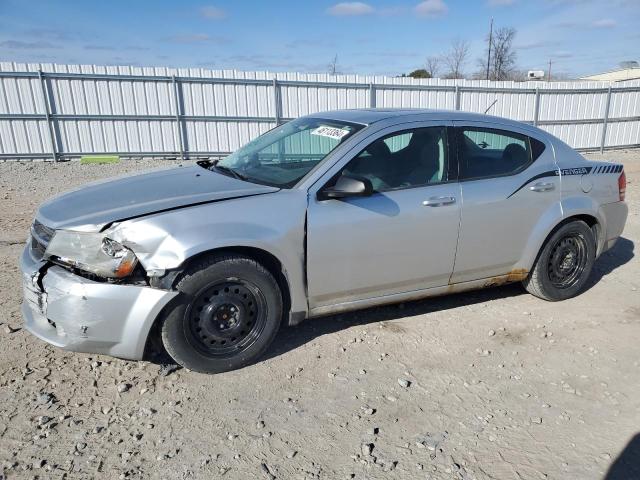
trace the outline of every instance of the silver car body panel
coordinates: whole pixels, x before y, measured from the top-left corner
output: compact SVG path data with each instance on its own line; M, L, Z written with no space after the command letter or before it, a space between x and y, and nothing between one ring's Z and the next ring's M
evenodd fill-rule
M557 160L561 173L562 188L561 197L563 218L586 215L596 218L598 227L598 255L611 248L622 233L628 214L627 203L619 201L619 194L617 180L623 169L622 165L599 161L587 161L570 147L559 139L551 136L550 140L554 146Z
M292 312L307 312L304 265L305 261L305 236L304 229L306 210L306 193L296 188L253 197L231 199L226 201L188 207L146 216L120 223L109 230L110 237L121 242L133 250L146 271L158 275L165 271L179 268L189 259L199 254L231 247L262 250L280 261L283 273L289 284Z
M109 181L95 182L83 188L64 193L42 204L38 211L37 217L40 222L54 229L65 229L91 231L98 231L105 225L117 220L141 216L164 210L178 208L191 205L278 191L277 188L245 182L223 175L213 173L198 166L190 166L149 172Z
M356 155L376 138L409 129L449 125L445 122L405 121L378 130L354 145L342 159L326 172L316 188L310 190L308 213L307 239L308 259L307 271L310 309L331 305L445 285L449 282L454 263L460 218L460 184L455 182L376 193L369 197L349 199L338 201L316 199L317 190ZM424 207L423 202L433 197L453 197L454 203L438 208ZM428 248L429 255L419 255Z
M561 215L560 177L554 174L558 169L550 143L524 126L510 126L507 130L531 136L545 143L545 151L529 167L514 175L466 181L461 181L462 199L462 217L460 225L460 237L454 270L450 283L457 283L508 274L524 278L531 266L528 258L523 258L528 248L536 248L528 243L532 241L537 244L542 242ZM478 121L453 122L458 127L468 126L472 127L499 128L494 122ZM537 191L526 188L530 185L546 185L545 189ZM547 177L538 177L548 172L555 176Z
M20 266L23 276L24 301L22 311L26 329L36 336L56 346L73 351L99 353L130 359L142 359L149 331L163 308L176 296L177 292L136 285L118 285L92 281L74 274L58 266L52 266L41 272L43 264L32 259L26 248L21 257Z
M280 189L241 181L196 166L162 171L99 184L57 197L43 205L35 217L49 228L104 232L133 250L149 277L161 277L184 268L195 256L212 251L234 249L245 252L258 251L279 261L289 292L292 323L302 318L437 295L521 280L529 272L546 237L565 218L585 214L597 220L598 254L611 247L623 230L628 208L618 199L617 180L622 167L603 162L589 162L559 140L532 126L500 118L461 112L412 110L346 110L312 115L367 125L338 146L292 189ZM547 145L543 155L521 173L507 177L446 183L375 194L368 198L317 201L317 192L369 143L386 134L404 129L438 125L482 125L532 136ZM106 353L127 358L141 358L149 330L164 308L177 294L170 284L158 287L97 282L32 258L27 247L21 260L25 289L23 311L27 329L47 341L71 350ZM425 208L421 202L435 196L453 196L456 202L441 208ZM543 191L531 190L538 182L554 187Z

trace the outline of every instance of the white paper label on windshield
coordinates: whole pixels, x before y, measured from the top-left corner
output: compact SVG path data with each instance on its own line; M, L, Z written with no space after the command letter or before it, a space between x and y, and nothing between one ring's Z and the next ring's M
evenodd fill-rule
M338 140L342 139L345 135L349 134L349 130L345 130L338 128L327 126L320 126L311 132L312 135L316 135L321 136L332 138Z

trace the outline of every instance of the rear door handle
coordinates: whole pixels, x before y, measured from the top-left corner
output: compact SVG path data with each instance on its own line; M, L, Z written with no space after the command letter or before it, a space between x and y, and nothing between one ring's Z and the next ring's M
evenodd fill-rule
M551 191L555 189L555 184L551 182L540 182L535 184L528 188L532 191L538 192L542 192Z
M424 206L436 207L454 204L456 200L456 198L452 196L438 196L436 197L431 197L427 200L423 201L422 204Z

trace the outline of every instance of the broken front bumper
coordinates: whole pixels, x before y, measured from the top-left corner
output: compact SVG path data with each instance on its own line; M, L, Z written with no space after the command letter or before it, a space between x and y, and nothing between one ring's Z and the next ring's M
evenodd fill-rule
M27 246L23 252L20 263L23 279L24 300L22 306L25 328L34 335L49 343L67 350L91 353L100 353L128 359L142 359L148 334L153 323L161 311L177 293L144 286L124 285L92 281L74 274L57 265L44 268L44 263L33 259Z

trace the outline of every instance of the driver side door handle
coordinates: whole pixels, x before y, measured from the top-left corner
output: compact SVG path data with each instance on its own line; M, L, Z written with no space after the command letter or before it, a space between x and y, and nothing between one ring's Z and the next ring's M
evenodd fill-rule
M452 196L439 196L435 197L431 197L421 203L424 206L436 207L454 204L456 200L456 198Z

